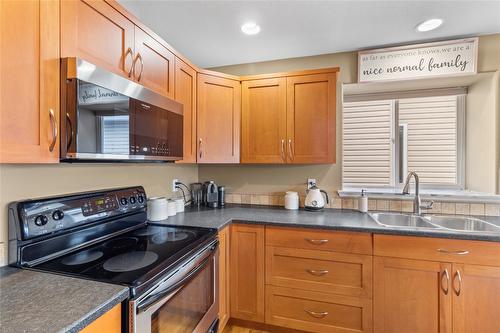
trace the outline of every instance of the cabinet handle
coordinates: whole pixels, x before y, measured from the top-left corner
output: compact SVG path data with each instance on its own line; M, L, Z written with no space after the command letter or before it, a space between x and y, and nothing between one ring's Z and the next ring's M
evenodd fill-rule
M281 139L281 158L284 162L286 160L285 151L285 140L283 139Z
M199 158L201 159L203 155L202 146L202 138L199 138Z
M53 109L49 109L49 115L51 124L52 136L52 141L50 145L49 146L49 152L53 152L55 146L57 141L57 134L58 136L57 125Z
M126 52L124 56L124 70L125 68L125 60L129 54L132 62L130 69L127 73L128 77L130 78L132 74L134 65L134 58L133 53L131 48L129 47Z
M447 254L460 255L465 255L469 254L469 251L467 250L450 250L439 248L438 247L437 251L443 253Z
M329 313L326 311L324 311L318 312L304 309L306 310L303 310L311 316L315 318L319 318L320 319L326 317Z
M139 52L138 52L135 59L133 63L133 67L134 77L136 77L137 81L140 81L143 71L144 67L143 59ZM141 68L141 69L138 76L136 74L136 69L135 71L137 60L140 60Z
M292 145L292 141L290 138L288 141L288 152L290 160L293 160L293 154Z
M66 113L66 117L67 123L69 126L69 131L66 131L70 133L69 140L67 137L67 148L65 149L69 150L70 146L71 146L74 134L73 126L71 120L69 113Z
M461 274L459 270L458 270L455 272L453 284L453 288L455 292L456 295L459 296L461 292L462 286L462 279ZM455 280L457 280L458 278L458 289L455 288Z
M307 272L312 275L317 276L322 276L327 274L330 272L327 270L318 270L306 269Z
M326 239L312 239L306 238L306 242L307 241L312 244L317 245L321 245L326 243L330 240Z
M445 269L441 274L441 288L444 294L447 295L449 291L450 277L449 273L447 269ZM446 288L444 288L443 282L443 278L446 277Z

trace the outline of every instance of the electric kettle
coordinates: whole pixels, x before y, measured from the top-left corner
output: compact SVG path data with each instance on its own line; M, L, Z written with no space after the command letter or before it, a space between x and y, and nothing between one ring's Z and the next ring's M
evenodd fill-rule
M319 210L323 209L328 202L329 204L329 200L328 195L324 190L320 190L319 188L314 185L306 191L307 195L305 199L305 209L308 210L312 211ZM326 198L326 202L325 204L325 200Z

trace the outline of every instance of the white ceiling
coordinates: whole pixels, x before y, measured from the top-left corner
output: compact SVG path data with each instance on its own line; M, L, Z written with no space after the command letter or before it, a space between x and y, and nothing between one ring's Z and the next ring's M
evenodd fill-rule
M355 50L420 41L462 36L480 35L500 32L500 1L314 1L186 1L118 0L123 5L143 22L194 63L205 68L219 66ZM437 30L425 33L416 33L415 28L418 23L437 16L445 21ZM252 36L244 35L239 28L246 21L253 21L261 26L260 34Z

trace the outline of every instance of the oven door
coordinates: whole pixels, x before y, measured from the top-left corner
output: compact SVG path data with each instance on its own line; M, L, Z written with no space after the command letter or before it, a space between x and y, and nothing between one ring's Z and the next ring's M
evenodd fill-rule
M184 333L207 333L218 316L218 256L217 241L208 246L193 257L182 267L172 275L168 277L136 300L130 301L130 315L129 328L131 332L142 333L169 333L173 332Z

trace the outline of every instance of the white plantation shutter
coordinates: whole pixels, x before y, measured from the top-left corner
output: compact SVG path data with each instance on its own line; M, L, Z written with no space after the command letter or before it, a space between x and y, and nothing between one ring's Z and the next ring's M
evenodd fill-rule
M407 124L407 165L408 171L415 171L420 177L422 183L431 184L445 184L453 185L458 183L457 174L457 132L458 128L457 121L457 96L441 96L437 97L431 97L404 99L399 99L399 125Z
M102 153L113 154L128 154L129 150L129 116L103 116L101 122L101 143Z
M393 135L394 100L379 100L377 101L349 102L343 103L342 126L342 149L343 153L342 168L342 178L344 187L374 186L378 187L393 186L393 145L392 141Z

